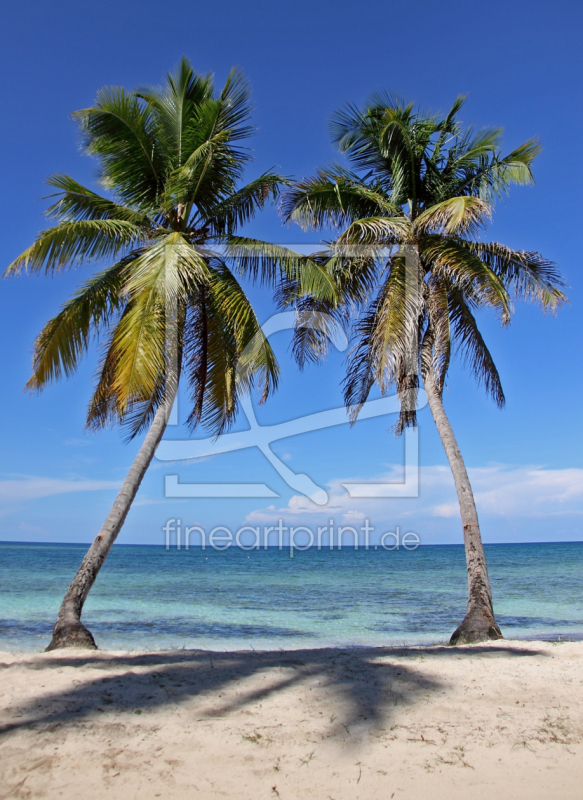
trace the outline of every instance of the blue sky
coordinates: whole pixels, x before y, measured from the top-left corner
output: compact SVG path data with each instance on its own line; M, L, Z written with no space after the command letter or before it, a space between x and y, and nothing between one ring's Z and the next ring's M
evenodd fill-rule
M134 86L157 82L185 53L199 72L213 71L221 84L233 64L241 67L251 82L258 131L253 143L256 157L249 178L274 165L284 174L302 177L335 157L326 125L332 111L347 100L359 103L374 89L388 88L435 111L446 110L460 92L469 95L461 117L467 124L504 126L506 151L537 135L545 148L535 167L536 187L515 188L508 199L498 204L489 235L514 247L539 251L559 264L569 284L570 305L553 318L520 304L511 327L501 330L493 317L480 320L502 376L508 406L498 411L457 364L451 370L444 401L472 475L485 541L583 540L583 447L577 403L581 394L580 345L581 302L579 160L582 8L578 2L403 2L257 2L252 5L220 0L209 5L178 0L168 8L146 1L32 3L4 9L0 53L3 77L0 259L5 267L43 228L43 180L53 172L64 172L92 186L94 163L80 155L71 112L92 103L97 89L106 84ZM338 522L368 518L379 533L397 526L417 532L424 543L461 542L461 531L445 457L427 408L420 413L420 498L354 500L341 486L348 479L372 480L398 476L404 445L388 431L395 419L388 416L281 440L273 449L294 472L306 473L330 494L329 506L320 509L289 488L257 449L177 465L154 462L118 541L128 543L163 543L163 523L173 516L203 526L259 524L281 517L296 525L314 525L330 515ZM1 394L0 540L89 541L95 534L140 443L125 444L118 430L86 435L83 420L97 362L94 351L74 378L33 397L23 394L35 335L87 274L85 268L50 279L23 277L0 283L0 313L3 390ZM324 365L299 373L290 360L286 332L273 338L284 371L280 392L256 413L264 425L340 406L341 354ZM164 475L178 473L181 482L258 482L268 484L278 498L164 500ZM286 243L318 242L295 228L283 228L275 210L268 210L250 226L248 233ZM262 321L274 312L267 292L255 289L251 293Z

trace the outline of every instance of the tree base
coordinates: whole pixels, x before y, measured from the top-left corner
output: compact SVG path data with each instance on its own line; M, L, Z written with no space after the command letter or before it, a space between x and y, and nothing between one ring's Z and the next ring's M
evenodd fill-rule
M451 637L448 645L460 645L476 643L502 639L504 638L492 614L485 612L474 611L467 615L461 624L455 631Z
M54 629L52 639L45 652L59 649L72 648L78 648L92 650L98 649L93 636L89 630L80 622L72 624L59 626L57 622Z

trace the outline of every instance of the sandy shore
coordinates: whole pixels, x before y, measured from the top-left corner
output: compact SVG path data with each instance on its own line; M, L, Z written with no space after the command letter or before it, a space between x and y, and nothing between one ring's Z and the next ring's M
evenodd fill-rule
M36 655L0 654L0 798L193 798L355 800L413 800L534 798L583 799L583 643L506 642L462 648L440 647L300 650L268 653L187 651L153 653L71 652Z

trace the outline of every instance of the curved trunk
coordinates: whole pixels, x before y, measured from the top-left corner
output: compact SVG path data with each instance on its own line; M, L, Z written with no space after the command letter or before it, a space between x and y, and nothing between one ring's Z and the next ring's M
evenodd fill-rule
M503 638L494 616L491 591L486 562L472 489L461 453L443 406L441 394L435 384L433 376L429 374L424 381L430 408L450 465L455 484L461 512L466 559L469 591L467 612L463 621L453 634L450 640L451 645L483 641Z
M175 395L175 390L158 408L144 441L138 452L113 505L99 533L93 541L63 599L53 631L53 637L46 651L69 647L79 647L89 649L98 649L91 633L81 622L81 615L84 603L102 565L120 531L143 478L164 433Z

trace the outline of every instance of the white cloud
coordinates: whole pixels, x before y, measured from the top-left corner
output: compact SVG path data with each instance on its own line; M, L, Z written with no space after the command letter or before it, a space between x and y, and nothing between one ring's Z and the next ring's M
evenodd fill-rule
M20 522L18 526L18 531L28 534L41 535L45 535L49 532L45 528L24 522Z
M475 491L476 501L483 513L510 516L553 516L566 513L583 513L583 469L574 468L558 469L548 469L533 467L514 467L495 466L470 470L470 477Z
M459 506L455 503L446 503L444 504L437 505L432 508L433 513L432 515L436 517L450 518L454 517L459 516Z
M30 476L24 476L17 479L0 480L0 502L19 501L41 498L61 494L75 492L90 492L118 488L120 484L116 481L82 480L75 480Z
M551 469L535 466L493 465L468 470L480 516L502 516L506 518L540 518L570 515L583 516L583 468ZM351 498L341 484L362 481L359 477L333 479L329 484L329 502L323 506L317 506L303 495L292 495L287 505L277 509L274 505L251 512L246 518L247 522L272 522L275 517L294 520L307 515L321 520L331 515L338 519L357 521L365 518L374 519L410 517L421 518L459 518L459 510L453 479L447 466L428 466L420 469L418 498L360 499ZM391 467L387 473L367 479L371 482L395 481L399 479L399 467Z

